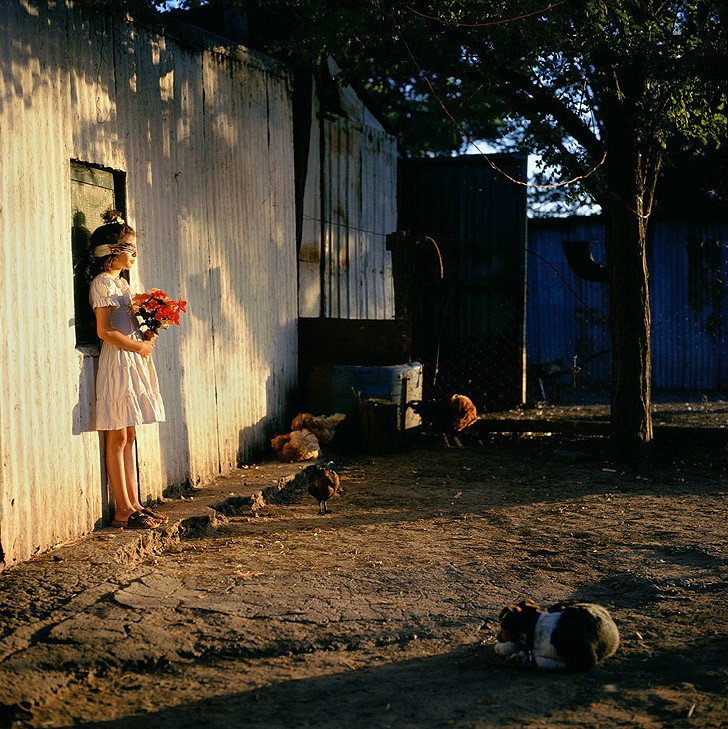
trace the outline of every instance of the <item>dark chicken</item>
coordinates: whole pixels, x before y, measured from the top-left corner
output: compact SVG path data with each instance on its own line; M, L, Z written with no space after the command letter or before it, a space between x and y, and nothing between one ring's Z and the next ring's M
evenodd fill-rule
M340 480L338 475L335 471L316 465L310 465L301 472L308 482L308 492L319 502L319 514L325 514L328 512L327 501L337 495L340 490Z
M422 401L414 401L407 404L422 418L426 425L442 433L444 442L447 448L452 447L449 440L451 437L456 447L463 448L458 435L477 421L477 410L474 404L466 395L455 394L448 398Z

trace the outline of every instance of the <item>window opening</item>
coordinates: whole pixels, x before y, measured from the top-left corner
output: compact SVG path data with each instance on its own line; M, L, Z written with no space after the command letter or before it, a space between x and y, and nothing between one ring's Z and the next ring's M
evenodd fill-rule
M125 215L125 173L106 169L86 163L71 160L70 168L71 176L72 225L71 236L74 291L74 305L76 346L91 345L98 346L99 342L96 332L95 318L89 303L89 282L86 276L86 271L88 264L88 247L91 234L102 222L101 214L112 207Z

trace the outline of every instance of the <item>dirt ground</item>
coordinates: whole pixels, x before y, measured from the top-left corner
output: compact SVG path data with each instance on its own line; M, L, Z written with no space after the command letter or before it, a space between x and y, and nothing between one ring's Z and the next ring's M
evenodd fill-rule
M728 723L726 605L728 455L724 448L702 451L675 448L657 454L651 470L624 473L609 462L603 439L548 437L484 437L469 435L463 451L444 449L437 438L423 436L413 447L395 454L334 458L345 492L330 503L331 515L316 516L317 504L296 483L257 515L231 516L211 532L181 540L98 577L80 568L75 585L40 588L22 568L0 575L0 604L4 611L0 667L0 726L209 727L515 727L533 729L604 727L720 727ZM615 657L586 674L554 674L519 668L493 653L500 608L527 596L545 605L574 596L607 605L619 627L622 645ZM17 638L29 612L43 625L21 646ZM64 556L63 567L72 571L73 557Z
M653 425L659 429L663 426L686 426L695 429L692 440L699 441L700 432L718 428L725 428L728 421L728 400L717 397L697 396L693 394L682 393L683 397L673 394L653 403L652 409ZM609 423L610 409L609 404L576 404L537 402L513 410L485 413L484 417L494 420L503 419L514 420L594 422Z

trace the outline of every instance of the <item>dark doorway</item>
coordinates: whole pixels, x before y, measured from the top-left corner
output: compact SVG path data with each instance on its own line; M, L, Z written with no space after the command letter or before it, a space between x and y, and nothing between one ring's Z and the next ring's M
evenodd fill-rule
M411 308L413 357L424 364L425 396L439 396L458 392L468 395L480 409L500 409L522 405L525 396L526 188L512 180L526 181L527 158L519 155L492 155L491 163L479 154L451 158L401 160L399 172L399 229L409 231L414 245L414 279Z

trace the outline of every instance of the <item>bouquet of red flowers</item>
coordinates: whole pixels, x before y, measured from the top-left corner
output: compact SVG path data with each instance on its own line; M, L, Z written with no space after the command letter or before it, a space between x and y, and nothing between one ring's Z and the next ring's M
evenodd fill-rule
M142 332L149 332L156 335L160 328L168 328L171 324L180 325L180 312L185 313L187 302L181 299L176 301L172 299L162 290L154 288L148 292L133 296L132 308Z

